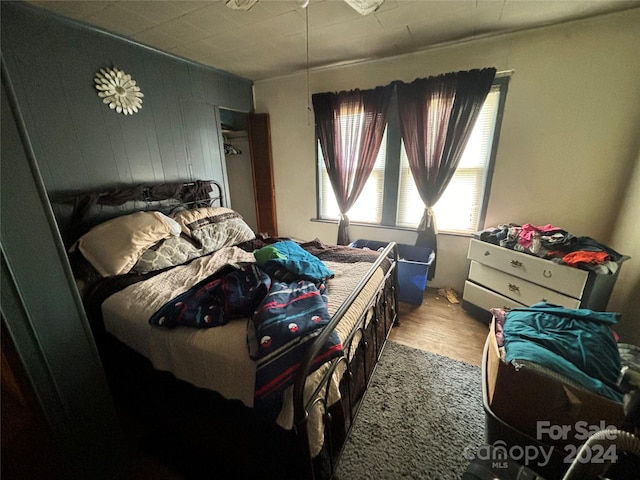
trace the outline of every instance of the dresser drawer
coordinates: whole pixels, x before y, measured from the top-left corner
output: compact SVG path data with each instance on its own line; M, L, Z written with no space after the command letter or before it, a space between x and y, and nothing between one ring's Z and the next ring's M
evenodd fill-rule
M469 246L468 258L482 264L504 272L508 272L509 274L578 299L582 298L589 275L587 271L572 267L557 264L551 261L547 260L478 240L472 239Z
M528 306L544 301L552 304L559 305L569 308L579 308L580 304L580 300L567 296L552 290L547 289L518 277L505 273L472 260L469 272L469 280L482 285L487 288L492 290L501 295Z
M514 308L518 308L525 307L525 305L498 294L472 282L466 281L464 286L463 299L464 300L476 306L488 311L492 308L501 308L506 310Z

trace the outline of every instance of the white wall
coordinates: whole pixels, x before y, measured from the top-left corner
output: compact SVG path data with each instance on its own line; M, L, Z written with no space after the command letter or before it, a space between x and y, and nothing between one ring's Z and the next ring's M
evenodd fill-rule
M622 317L617 329L623 341L640 346L640 270L638 266L640 262L640 149L637 154L634 171L629 177L629 187L625 190L629 193L625 198L612 237L612 242L623 252L632 257L624 265L620 272L618 281L609 304L610 309L621 313Z
M630 248L621 235L615 235L617 213L630 197L637 217L639 186L628 181L637 160L640 128L640 8L629 11L561 25L445 46L418 53L310 73L309 93L376 87L397 80L411 81L416 78L454 71L491 66L515 72L510 83L486 222L486 227L508 222L542 224L551 223L576 235L592 237L623 253ZM307 239L317 237L326 242L335 243L337 227L333 224L309 221L316 216L314 130L306 73L292 76L255 82L255 111L270 113L279 228L280 234ZM437 273L431 286L452 286L460 291L466 276L468 237L440 235ZM351 239L364 238L414 243L416 233L351 226ZM640 275L640 253L624 264L625 279L637 280ZM617 294L609 309L618 309L625 300Z

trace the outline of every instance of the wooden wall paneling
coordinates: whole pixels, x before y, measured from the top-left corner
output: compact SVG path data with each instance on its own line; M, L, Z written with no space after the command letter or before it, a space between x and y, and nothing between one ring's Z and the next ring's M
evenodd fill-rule
M178 169L178 175L177 179L191 179L191 171L188 148L189 134L182 111L182 103L184 98L191 98L190 77L188 73L188 68L174 61L169 61L168 66L171 80L170 91L170 95L175 105L175 112L172 112L172 121L175 122L173 131L174 141L179 146L176 150L177 155L175 159Z
M203 70L198 68L194 65L190 64L188 68L190 95L194 101L199 102L204 102L208 100L207 95L206 87L207 75Z
M116 42L111 38L103 38L94 31L86 32L79 28L68 28L63 30L64 42L59 48L60 52L75 52L61 56L60 69L68 94L67 98L72 114L71 120L76 131L87 173L87 179L81 179L77 188L83 188L86 183L97 185L108 185L153 180L153 174L145 176L141 167L150 162L149 153L140 148L147 143L144 134L144 129L135 124L141 120L118 113L107 106L97 94L94 81L96 72L105 67L116 67L131 75L138 82L145 83L145 73L142 67L139 54L133 48L123 48L116 50ZM62 28L58 25L49 28ZM78 49L79 44L84 48Z
M200 131L202 128L201 118L202 104L190 99L182 98L181 103L182 122L185 128L185 134L187 158L187 171L190 175L186 178L193 180L200 178L204 178L206 168L205 165L208 159L204 159L207 154L201 142Z
M124 147L131 173L132 183L149 183L155 180L154 170L151 161L151 154L146 136L147 130L143 115L139 113L132 116L126 116L110 111L109 113L119 116Z
M73 127L79 146L81 157L87 177L90 181L99 182L103 179L114 178L121 178L115 159L111 141L104 119L105 112L108 108L97 95L93 79L99 68L106 65L97 58L92 59L93 49L82 48L77 51L76 55L65 57L64 62L58 66L57 72L64 86L66 99L70 112L68 121ZM86 44L78 31L71 30L66 40L69 45ZM93 62L98 65L93 72L87 67ZM84 180L76 187L81 188L84 184Z
M106 105L98 102L99 112L109 134L111 150L118 173L118 183L128 184L152 181L154 177L146 136L146 128L140 112L131 116L126 116L111 109ZM103 42L97 33L91 32L87 35L80 30L73 29L79 39L90 39L85 50L91 56L78 66L91 77L93 90L87 93L87 98L99 100L93 84L95 73L99 68L110 67L116 67L130 75L144 88L146 81L146 75L141 56L135 49L128 45L118 48L112 38L106 38ZM100 163L107 163L106 158L97 157ZM90 72L90 66L98 64L94 71ZM91 184L96 184L97 179L89 178ZM82 132L79 137L88 137L87 132ZM77 58L77 55L68 55L67 58ZM109 178L103 174L100 178ZM143 100L143 109L145 105Z
M220 80L223 75L218 74L218 75L212 74L208 75L204 86L205 90L205 94L207 101L215 105L219 105L226 100L221 90L220 84Z
M245 79L238 79L228 74L224 73L219 76L228 78L228 85L227 96L224 100L229 107L242 112L252 112L254 108L253 105L253 98L249 98L245 93L247 89L252 90L252 82Z
M19 24L2 24L3 35L2 40L3 47L8 38L13 51L18 52L19 58L17 64L21 71L20 79L26 102L24 106L30 110L29 119L34 122L30 127L35 130L42 141L35 145L42 150L36 151L36 155L45 155L55 163L65 168L50 169L52 187L63 185L68 181L69 172L75 171L82 175L86 172L81 158L80 149L73 129L68 120L70 114L62 82L58 74L58 63L60 59L50 53L59 50L61 37L56 30L29 32L24 31ZM39 58L38 62L28 61L32 58ZM4 21L5 14L3 5L2 17Z
M3 35L1 44L2 50L2 57L9 71L13 72L13 82L14 90L18 98L26 98L25 88L21 73L21 69L18 64L21 58L12 51L12 42L5 38L5 25L3 22L0 31ZM44 184L49 188L55 185L54 181L54 177L49 164L43 164L40 169ZM25 104L22 111L25 124L30 125L34 125L31 109ZM38 136L32 136L32 147L35 152L42 152L43 148ZM0 14L0 21L2 17Z
M156 128L156 119L158 116L157 109L162 110L155 98L151 94L151 100L149 100L147 91L144 85L140 87L145 95L143 99L142 109L139 113L144 122L146 144L149 152L150 166L153 172L153 182L162 183L166 181L162 160L162 156L160 146L161 141ZM143 62L146 72L147 63Z
M56 439L65 474L62 478L111 478L122 453L122 436L99 358L73 278L38 169L9 75L2 62L2 137L0 205L2 220L0 227L2 297L0 304L2 315ZM24 221L24 211L29 212L29 221Z
M198 111L196 106L189 100L181 99L180 104L180 112L183 132L181 134L184 143L182 149L185 155L177 157L178 166L181 178L190 179L194 179L203 169L203 154L201 146L198 141L198 135L194 128L196 128L198 117ZM185 111L185 103L189 104Z
M216 111L215 106L201 101L182 99L181 103L183 119L186 132L188 162L193 173L193 179L221 179L226 175L222 168L223 161L219 141L219 124L216 120Z
M156 105L160 110L156 114L156 128L161 147L162 163L166 180L189 179L186 159L187 155L186 146L183 129L182 116L180 108L180 99L176 94L176 86L174 82L174 72L175 66L169 62L158 64L156 72L156 81L150 88L150 93L155 109Z
M134 178L142 182L165 182L165 174L160 145L162 135L158 135L157 122L163 112L162 105L162 98L153 88L158 82L157 78L159 67L158 62L133 45L128 45L126 50L132 53L131 58L120 57L127 63L127 67L120 67L127 73L131 74L144 95L142 99L142 109L131 117L136 119L140 124L136 125L139 136L135 149L141 150L139 160L138 167L132 167ZM120 54L121 48L116 50ZM132 153L128 151L128 156Z
M143 109L151 106L150 112L153 118L153 123L150 127L155 130L158 154L164 181L180 178L176 158L184 154L184 144L180 132L175 130L179 123L175 116L177 109L172 96L173 89L172 80L169 75L165 64L158 65L150 59L145 59L145 66L147 71L155 71L155 82L149 84L144 90Z
M275 192L273 175L272 154L270 132L269 115L262 113L258 114L254 113L248 115L248 128L250 146L255 199L256 203L257 223L259 233L267 233L272 236L278 236L277 226Z
M184 125L187 154L187 166L193 174L194 179L213 178L222 181L226 178L226 172L223 166L224 160L219 142L219 124L216 120L216 107L211 96L219 96L219 94L214 95L208 84L215 85L217 89L219 83L216 75L211 72L190 65L188 69L190 90L181 93L181 104L182 120Z
M101 113L105 127L109 137L110 147L114 160L118 174L118 178L106 183L120 183L129 184L133 183L133 177L129 160L125 146L123 134L119 117L114 114L111 110L107 108ZM84 181L91 185L96 185L94 179L85 177Z
M104 104L100 105L103 116L112 126L114 133L112 137L114 150L121 153L115 158L121 177L121 183L138 183L153 182L156 176L153 167L151 154L147 137L147 128L144 118L153 113L152 109L147 109L150 103L143 98L142 110L132 115L125 115L110 109ZM138 83L144 94L149 83L149 78L144 63L144 56L142 51L128 44L118 49L111 39L108 50L94 58L103 58L100 67L116 67L128 74ZM97 93L94 87L94 98L98 100Z
M218 89L220 96L220 101L219 105L225 107L229 107L230 102L227 100L230 100L230 77L223 75L219 75L217 79Z

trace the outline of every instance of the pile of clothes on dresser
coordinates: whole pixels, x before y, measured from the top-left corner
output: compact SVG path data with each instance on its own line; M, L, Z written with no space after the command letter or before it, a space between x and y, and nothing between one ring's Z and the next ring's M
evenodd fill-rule
M554 262L588 270L592 270L599 274L615 274L620 264L626 257L611 248L589 237L583 236L575 236L563 229L549 224L541 226L535 226L531 224L518 225L514 224L501 224L496 227L490 228L477 232L476 237L483 241L550 260Z

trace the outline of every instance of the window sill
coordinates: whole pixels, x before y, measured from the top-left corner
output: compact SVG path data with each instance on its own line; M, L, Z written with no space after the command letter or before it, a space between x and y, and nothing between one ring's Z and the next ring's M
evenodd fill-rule
M404 227L391 225L372 224L366 223L360 223L351 221L350 226L364 227L369 228L377 229L394 230L408 232L415 232L415 228ZM475 233L469 233L439 230L437 235L444 235L451 236L464 237L471 238ZM337 225L339 221L335 220L316 218L311 218L310 221L320 223L334 224Z

